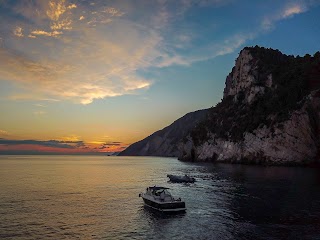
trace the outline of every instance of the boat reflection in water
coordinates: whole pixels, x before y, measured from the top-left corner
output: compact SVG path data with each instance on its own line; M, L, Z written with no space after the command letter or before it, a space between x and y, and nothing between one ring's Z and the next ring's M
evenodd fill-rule
M141 196L146 206L159 211L168 213L173 212L182 212L186 210L185 202L181 200L181 198L176 199L172 196L168 190L170 188L155 186L153 187L149 187L147 188L145 193L140 193L139 196L140 198Z

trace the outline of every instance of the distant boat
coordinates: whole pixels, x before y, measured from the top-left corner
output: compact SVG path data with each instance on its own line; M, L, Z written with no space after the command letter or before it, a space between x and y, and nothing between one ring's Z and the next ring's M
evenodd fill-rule
M145 193L140 193L138 197L142 197L143 201L144 201L145 205L153 209L157 210L161 212L182 212L186 210L185 202L181 200L181 198L176 199L172 196L168 190L170 188L162 187L155 186L153 187L149 187L147 188Z
M195 178L191 177L187 175L182 176L172 175L168 174L167 176L170 180L172 182L180 183L184 182L189 183L194 183L196 181Z

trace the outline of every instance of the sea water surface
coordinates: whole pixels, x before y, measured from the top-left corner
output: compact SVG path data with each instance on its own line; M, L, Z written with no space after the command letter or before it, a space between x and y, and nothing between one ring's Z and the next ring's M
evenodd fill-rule
M181 162L172 158L133 157L69 156L0 156L0 239L220 239L320 239L320 169L284 167L270 167L218 164L190 163ZM155 185L170 187L172 194L185 200L187 207L186 213L175 215L162 215L144 207L142 199L138 197L139 192L144 191L146 187ZM168 182L167 174L188 174L196 178L197 182L193 184L181 184Z

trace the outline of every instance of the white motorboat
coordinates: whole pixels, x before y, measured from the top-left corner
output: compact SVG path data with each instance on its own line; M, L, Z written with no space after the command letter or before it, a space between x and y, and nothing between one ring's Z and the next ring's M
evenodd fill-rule
M153 187L149 187L147 188L145 193L140 193L138 197L142 197L143 200L146 206L147 206L162 212L178 212L185 211L186 209L185 202L181 200L181 198L176 199L172 196L168 190L170 188L162 187L155 186Z

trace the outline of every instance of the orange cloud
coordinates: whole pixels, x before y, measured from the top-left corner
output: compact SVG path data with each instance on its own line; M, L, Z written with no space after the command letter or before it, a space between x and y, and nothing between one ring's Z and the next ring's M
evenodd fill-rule
M9 134L7 131L3 130L0 129L0 136L8 136Z
M49 4L49 8L46 12L47 16L52 20L54 21L58 21L61 15L62 15L69 9L77 8L78 7L74 4L73 4L66 6L65 1L66 0L62 0L58 1L49 1L48 6Z
M102 11L103 13L107 13L111 15L112 16L114 16L119 17L124 15L124 12L119 11L119 10L112 7L108 7L103 10Z
M71 23L72 25L72 21L67 19L64 19L64 20L57 22L55 22L49 27L53 30L71 30L72 28Z
M77 5L76 4L72 4L66 7L69 9L77 8Z
M24 36L23 33L23 29L20 27L16 27L13 32L15 36L19 37L23 37Z
M62 138L61 140L64 141L74 141L72 142L80 141L80 137L76 135L71 135L63 137Z
M64 149L52 147L36 145L24 144L20 144L22 145L13 145L15 146L7 145L0 145L0 153L4 151L7 152L13 152L11 153L17 152L15 153L24 152L29 152L48 153L54 153L67 154L86 153L90 153L99 152L93 149Z
M51 140L47 141L29 140L10 140L1 138L0 141L0 153L48 153L71 154L76 154L83 153L92 154L112 152L117 152L123 150L126 146L118 142L104 143L95 143L87 144L82 141L77 141L67 140L63 141Z
M3 78L13 81L20 87L20 91L10 96L10 99L43 99L70 100L76 103L88 104L97 99L119 96L126 94L132 94L142 89L146 89L153 83L148 79L143 78L137 74L137 70L149 66L159 54L156 48L160 40L157 33L147 32L128 21L117 22L112 20L125 14L115 7L101 7L97 5L92 5L96 10L97 14L92 15L90 11L84 11L82 7L69 3L65 0L53 0L46 2L37 0L30 2L21 1L19 7L15 9L26 18L37 24L32 25L24 24L24 29L16 27L15 36L23 36L23 32L28 37L19 42L23 46L17 55L15 49L0 48L0 60L4 63L0 67L0 73ZM111 22L116 29L111 32L107 28Z
M57 31L47 32L43 30L35 30L30 33L34 35L32 36L37 35L41 35L51 37L56 37L62 34L64 32L59 31L61 32Z

